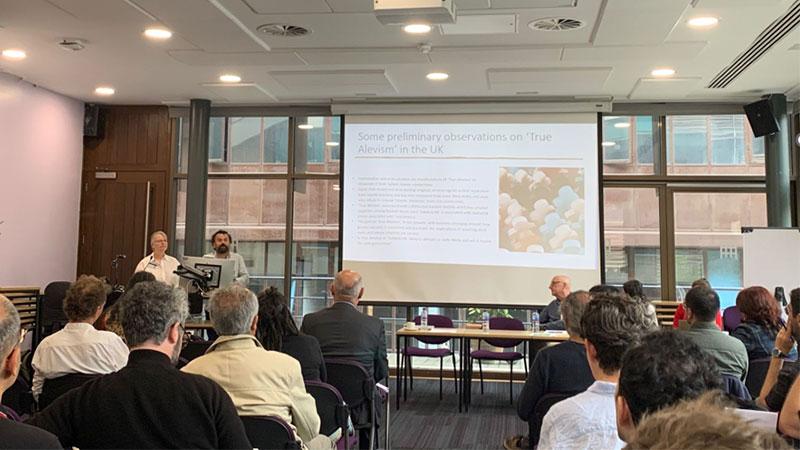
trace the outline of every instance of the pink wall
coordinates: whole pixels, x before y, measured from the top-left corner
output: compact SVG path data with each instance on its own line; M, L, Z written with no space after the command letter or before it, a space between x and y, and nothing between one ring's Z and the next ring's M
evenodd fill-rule
M82 138L83 116L83 103L32 85L0 72L0 286L34 285L42 287L53 280L74 280L76 271L78 246L78 233L83 143Z

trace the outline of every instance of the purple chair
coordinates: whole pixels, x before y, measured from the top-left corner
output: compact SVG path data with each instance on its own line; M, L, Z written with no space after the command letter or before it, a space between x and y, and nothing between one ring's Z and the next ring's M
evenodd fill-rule
M419 357L440 358L440 369L439 373L440 389L439 396L441 401L443 397L443 359L448 356L452 357L454 380L454 386L458 394L458 379L455 360L453 351L448 348L435 348L431 349L412 346L406 346L403 350L403 358L401 362L402 367L400 371L409 377L410 387L413 391L413 378L412 357ZM450 318L442 315L428 315L428 324L437 328L453 328L453 323ZM451 340L451 338L441 337L417 337L416 339L426 344L435 345L440 345ZM415 325L420 325L421 321L420 315L414 318ZM407 390L404 389L404 400L407 400Z
M510 385L510 401L513 406L513 365L515 361L522 359L524 362L526 377L528 372L527 359L523 353L513 351L509 352L505 351L501 352L480 349L480 342L479 340L478 349L470 353L470 358L478 360L480 377L481 395L484 391L482 364L482 360L492 360L509 362L510 366L509 387ZM490 319L490 330L524 330L524 325L520 320L512 318L496 317ZM503 348L513 348L524 342L519 339L510 339L488 338L484 340L490 345Z
M735 330L735 328L742 322L741 314L736 305L728 307L724 310L723 315L723 329L729 333Z

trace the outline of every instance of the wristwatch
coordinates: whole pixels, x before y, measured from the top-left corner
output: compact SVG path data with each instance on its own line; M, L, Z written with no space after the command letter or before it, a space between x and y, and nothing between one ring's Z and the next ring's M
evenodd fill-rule
M788 355L780 351L781 350L777 348L773 348L771 352L771 355L772 357L784 359L788 357Z

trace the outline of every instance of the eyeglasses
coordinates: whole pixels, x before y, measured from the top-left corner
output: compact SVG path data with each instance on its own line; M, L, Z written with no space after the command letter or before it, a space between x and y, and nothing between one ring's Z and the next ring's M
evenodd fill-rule
M187 347L191 337L191 333L186 331L184 324L180 323L178 323L179 326L181 330L182 339L181 348L184 349Z
M24 341L28 331L29 330L25 328L21 328L20 333L20 337L18 345L21 345Z

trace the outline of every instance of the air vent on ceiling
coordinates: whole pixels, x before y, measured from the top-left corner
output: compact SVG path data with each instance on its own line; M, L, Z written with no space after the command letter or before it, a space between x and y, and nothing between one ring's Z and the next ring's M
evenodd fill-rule
M80 51L84 49L87 41L81 39L65 38L58 42L59 47L65 50L70 51Z
M585 24L580 20L572 18L554 17L549 18L544 18L535 20L529 23L529 27L534 30L545 31L567 31L582 28Z
M262 25L256 28L258 31L272 36L283 37L298 37L310 34L310 30L302 27L293 25L276 23L271 23Z
M800 22L800 0L797 0L786 13L779 17L763 30L748 48L736 57L733 62L726 67L715 76L708 85L707 88L724 88L728 86L749 67L768 51L777 43L792 31Z

